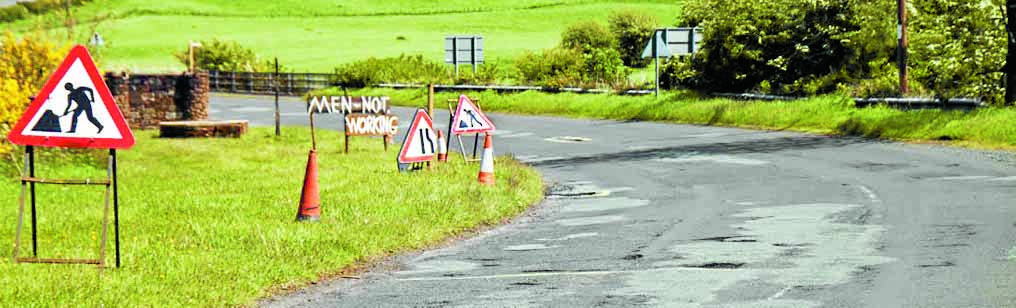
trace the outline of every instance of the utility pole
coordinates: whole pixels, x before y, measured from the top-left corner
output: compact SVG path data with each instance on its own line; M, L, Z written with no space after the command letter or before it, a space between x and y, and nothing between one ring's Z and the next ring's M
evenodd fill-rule
M71 0L66 0L64 4L65 8L65 25L67 29L67 37L69 41L73 41L73 32L74 22L72 19L70 10L71 6Z
M1016 18L1016 0L1007 0L1005 14L1005 25L1008 38L1007 51L1005 70L1005 104L1013 104L1016 100L1016 69L1013 68L1016 66L1016 37L1009 22L1015 18Z
M897 36L898 40L897 55L898 65L899 69L900 91L904 95L908 93L908 72L907 63L908 59L907 50L908 41L907 28L907 23L906 0L897 0L898 4L898 21Z

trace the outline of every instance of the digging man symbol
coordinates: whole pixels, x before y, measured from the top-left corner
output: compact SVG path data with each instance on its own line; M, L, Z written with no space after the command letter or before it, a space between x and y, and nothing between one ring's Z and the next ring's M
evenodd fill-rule
M87 118L94 126L98 128L98 133L102 133L103 127L98 120L94 117L92 109L92 104L94 101L94 93L93 89L86 87L81 87L75 88L72 83L69 82L64 85L65 89L69 91L68 98L68 104L63 116L65 116L71 112L72 101L76 106L73 110L71 129L66 133L72 133L76 132L79 117L83 111Z

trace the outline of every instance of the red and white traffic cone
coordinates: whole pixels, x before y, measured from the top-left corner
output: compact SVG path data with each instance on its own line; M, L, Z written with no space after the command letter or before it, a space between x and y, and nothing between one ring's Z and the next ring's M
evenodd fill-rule
M316 150L311 150L309 154L304 183L302 190L299 208L297 217L297 221L318 221L320 216L320 205L318 183L318 177L316 157Z
M492 142L492 135L487 134L485 138L484 147L480 165L480 170L478 176L478 182L484 185L495 185L494 168L494 156Z
M438 131L438 153L437 158L439 162L446 162L447 160L447 149L446 140L443 135L443 131Z

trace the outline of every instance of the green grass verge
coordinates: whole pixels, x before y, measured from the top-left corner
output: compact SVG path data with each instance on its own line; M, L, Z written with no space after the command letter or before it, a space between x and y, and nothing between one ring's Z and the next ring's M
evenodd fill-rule
M384 153L379 139L354 138L352 154L341 154L341 137L336 131L321 131L318 137L322 212L321 223L294 223L310 143L308 128L284 127L282 139L275 139L270 129L256 128L241 139L158 139L152 131L140 131L136 148L120 153L120 185L123 268L100 271L93 266L13 264L9 245L0 255L0 306L105 306L109 307L218 306L246 304L284 288L299 286L335 274L356 263L427 246L480 225L495 224L520 213L542 198L542 182L536 171L507 159L497 159L497 187L482 187L475 183L477 167L457 160L426 172L398 174L395 163L396 149ZM40 257L96 257L100 235L102 188L39 185ZM0 238L13 243L20 184L10 177L0 183ZM103 177L105 167L75 166L56 167L42 160L39 174L45 177ZM111 239L107 261L113 261Z
M1016 149L1016 108L985 108L970 112L931 110L904 111L884 106L865 108L855 108L850 98L838 95L822 96L799 101L749 102L724 99L699 99L682 92L665 92L659 100L652 96L635 97L627 96L579 94L549 94L534 92L506 95L489 92L469 94L479 98L485 110L520 114L547 115L603 119L653 121L798 131L825 134L852 135L906 141L931 141L948 140L957 145L994 149ZM357 95L389 95L395 104L418 106L426 101L425 90L366 89L353 92ZM443 109L443 101L459 95L454 93L437 93L437 100ZM321 93L338 93L334 90L326 90Z
M569 25L579 21L595 20L606 24L606 17L614 10L625 8L641 9L655 15L663 25L670 25L678 14L678 5L671 1L560 1L538 0L512 1L345 1L338 4L332 1L266 1L187 0L179 1L107 0L86 5L78 10L77 18L83 20L76 29L79 40L85 42L94 29L104 36L107 46L92 52L101 56L100 63L106 70L177 71L185 69L171 54L185 49L188 41L217 38L236 41L255 50L262 57L279 57L280 63L297 71L331 72L337 65L371 57L390 57L402 54L421 54L430 60L443 61L443 37L452 34L480 34L485 36L485 57L490 61L514 58L527 50L540 50L558 45L562 31ZM0 27L22 32L40 24L56 27L63 24L63 14L52 14ZM55 37L67 36L64 28L53 28L52 33ZM109 16L103 22L92 21L98 16Z

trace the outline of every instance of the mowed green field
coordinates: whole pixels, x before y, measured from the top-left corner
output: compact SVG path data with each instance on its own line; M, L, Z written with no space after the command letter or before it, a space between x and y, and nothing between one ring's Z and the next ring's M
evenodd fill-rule
M384 153L380 139L354 138L351 154L342 154L341 132L320 129L318 159L322 219L317 223L295 223L310 142L308 127L283 127L283 138L274 137L272 128L255 128L240 139L159 139L155 131L140 131L136 147L119 153L121 239L123 268L103 270L87 265L15 264L11 260L21 185L12 174L0 179L0 240L5 248L0 253L0 307L218 307L251 304L258 298L334 275L354 264L430 245L481 225L492 225L518 214L542 198L543 184L535 170L507 159L496 160L496 187L486 187L475 182L479 166L456 159L427 171L400 175L396 167L397 146ZM104 187L60 186L38 184L39 258L97 258L99 245ZM53 160L43 156L38 162L40 178L104 178L105 167L53 165ZM31 256L30 231L26 221L21 256ZM113 241L110 232L106 262L113 263Z
M336 65L370 57L397 56L401 54L422 54L429 59L441 60L443 56L443 36L455 34L479 34L485 37L485 55L491 61L511 59L528 50L540 50L558 45L561 32L569 25L579 21L596 20L605 24L609 13L621 9L643 10L657 17L661 25L672 25L680 8L677 1L560 1L538 0L506 1L322 1L265 1L188 0L178 1L99 0L75 10L78 21L75 37L84 42L95 28L104 38L108 46L97 51L106 70L159 71L176 71L185 68L171 54L185 49L189 40L225 39L237 41L253 49L264 58L278 57L281 63L297 71L330 72ZM3 26L22 33L36 25L48 25L51 33L66 36L61 12Z

